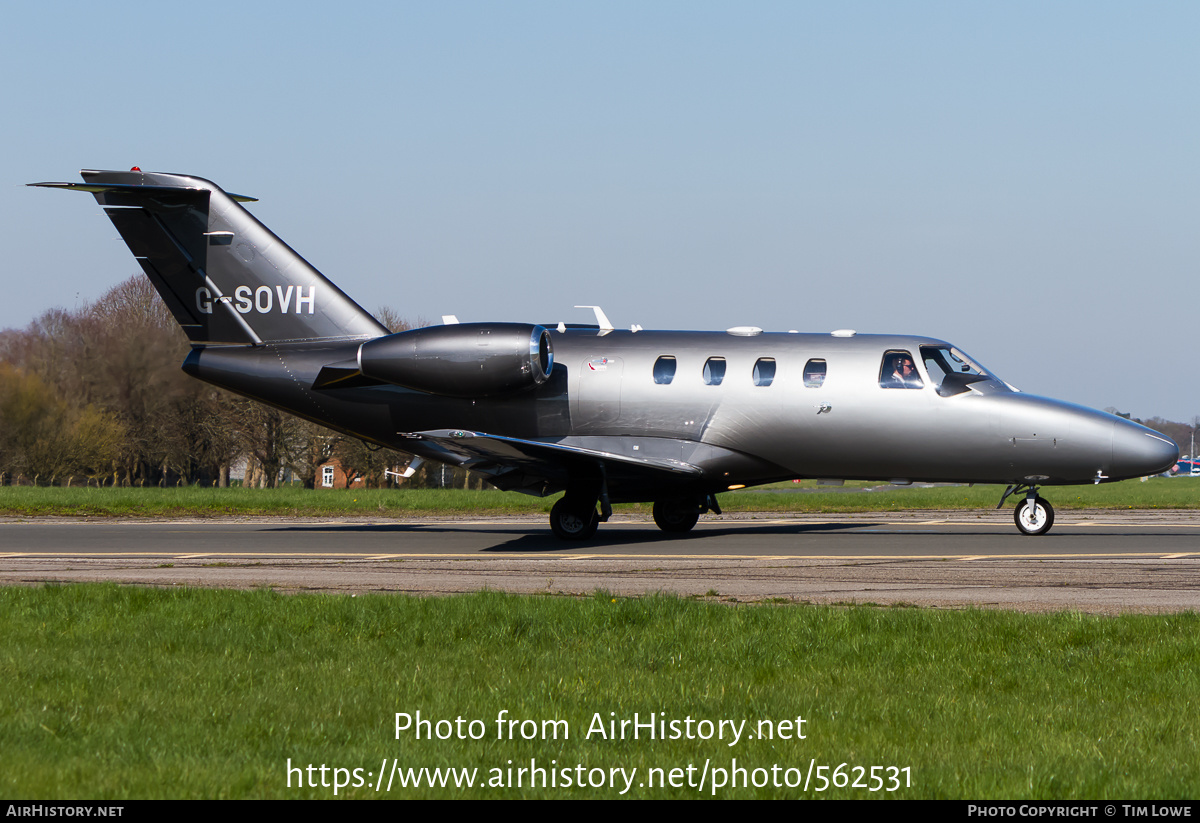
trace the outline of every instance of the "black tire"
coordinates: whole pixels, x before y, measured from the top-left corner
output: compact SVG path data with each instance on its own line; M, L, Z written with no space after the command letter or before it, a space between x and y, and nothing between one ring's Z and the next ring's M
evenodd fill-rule
M1014 513L1014 520L1017 527L1023 534L1031 536L1046 534L1054 523L1054 511L1050 503L1043 498L1037 496L1032 502L1032 512L1030 508L1030 502L1027 498L1019 503Z
M700 514L700 505L693 499L671 499L656 501L653 506L653 517L657 526L664 532L679 534L689 532L697 524Z
M555 536L565 541L584 541L592 538L598 529L599 519L594 502L590 507L585 505L581 507L564 497L555 503L550 514L550 525Z

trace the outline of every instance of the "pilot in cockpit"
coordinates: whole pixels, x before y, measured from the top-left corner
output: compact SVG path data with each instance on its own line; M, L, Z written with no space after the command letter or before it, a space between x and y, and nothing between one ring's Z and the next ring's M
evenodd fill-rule
M923 383L916 369L912 357L908 353L902 352L890 355L890 364L886 365L881 376L880 384L881 388L923 388Z

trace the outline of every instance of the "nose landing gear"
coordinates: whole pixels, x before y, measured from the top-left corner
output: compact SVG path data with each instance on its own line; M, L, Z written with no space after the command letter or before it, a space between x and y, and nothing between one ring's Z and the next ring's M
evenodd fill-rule
M1032 498L1027 498L1017 506L1014 515L1015 524L1022 533L1028 535L1040 535L1049 531L1054 522L1054 512L1049 502L1040 497L1036 496Z
M1049 502L1037 494L1037 486L1028 484L1020 484L1016 486L1009 485L996 508L1002 507L1006 499L1014 493L1026 490L1025 499L1017 505L1014 515L1014 520L1017 527L1023 534L1033 536L1047 533L1053 525L1054 519L1054 510Z

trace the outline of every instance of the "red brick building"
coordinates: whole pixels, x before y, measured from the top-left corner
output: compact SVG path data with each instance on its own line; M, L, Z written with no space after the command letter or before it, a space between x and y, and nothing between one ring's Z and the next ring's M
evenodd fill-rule
M360 474L355 473L348 477L339 460L332 459L318 467L315 480L315 489L332 489L365 488L365 478Z

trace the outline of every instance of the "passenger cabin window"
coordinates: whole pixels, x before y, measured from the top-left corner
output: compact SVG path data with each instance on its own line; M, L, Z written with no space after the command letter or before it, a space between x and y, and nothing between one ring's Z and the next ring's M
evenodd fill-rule
M725 358L719 357L711 357L705 363L703 371L703 378L706 385L720 385L723 381L726 371L726 362Z
M827 366L825 359L810 359L806 364L803 372L804 378L804 385L809 388L819 388L822 386L826 376Z
M914 359L908 351L894 350L885 353L883 357L879 383L882 388L917 389L923 388L924 384L916 368Z
M660 356L655 362L653 369L653 379L656 384L666 385L672 382L676 372L677 364L677 359L673 356Z
M776 371L776 362L774 358L761 358L756 361L753 371L753 381L755 386L770 386L774 379Z

